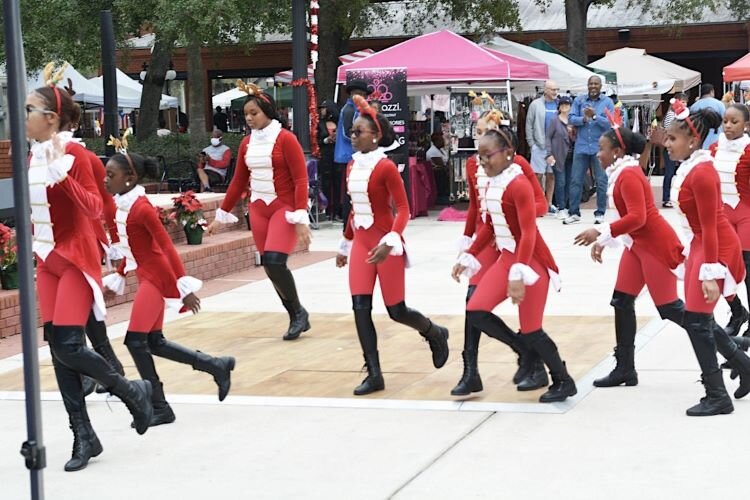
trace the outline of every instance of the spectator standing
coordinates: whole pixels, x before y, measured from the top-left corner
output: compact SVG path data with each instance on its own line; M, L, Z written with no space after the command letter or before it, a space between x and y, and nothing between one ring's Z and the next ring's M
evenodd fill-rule
M320 183L321 192L325 195L328 201L328 205L326 210L329 217L333 217L332 205L334 197L340 196L338 192L334 195L333 191L334 181L334 151L335 147L338 117L338 111L334 101L326 100L320 104L319 109L320 120L318 126L318 139L321 155L318 164L318 176Z
M715 93L714 86L709 83L701 84L700 93L700 97L690 108L690 114L697 113L703 109L709 108L715 111L723 119L726 107L723 102L715 98ZM710 145L717 142L721 127L709 130L707 137L702 145L702 149L708 149Z
M546 148L546 131L557 113L557 94L559 89L554 81L547 80L544 86L543 95L533 101L529 106L526 119L526 138L531 151L531 165L540 183L544 189L550 212L556 212L552 207L552 200L555 188L555 181L552 167L546 160L549 154Z
M594 215L594 223L599 224L603 222L607 203L607 195L608 179L598 160L599 140L602 134L607 131L610 127L606 112L614 113L614 105L611 99L601 94L602 80L598 75L592 75L588 81L588 94L580 95L574 100L569 122L576 128L576 141L574 149L570 183L569 216L562 223L567 224L573 224L581 222L580 205L584 178L587 170L593 167L596 186L597 206Z
M558 218L565 220L568 216L568 183L570 172L569 154L572 144L569 118L571 107L571 99L567 96L559 96L557 104L557 114L547 127L546 134L546 163L554 169L554 176L555 184L554 191L556 207L558 211Z
M679 163L670 158L666 148L663 149L664 169L664 174L662 194L662 208L672 208L673 206L670 196L672 179ZM663 127L665 130L671 125L675 118L675 113L670 107L663 120ZM674 95L674 99L681 101L686 107L688 102L688 98L686 94L681 92Z
M213 123L215 128L223 132L228 132L228 119L229 119L228 115L224 112L220 106L217 106L215 109L216 112L213 117Z

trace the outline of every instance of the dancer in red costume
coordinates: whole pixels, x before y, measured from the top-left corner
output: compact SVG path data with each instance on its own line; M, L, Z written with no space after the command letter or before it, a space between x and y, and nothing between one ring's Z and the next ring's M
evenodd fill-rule
M506 130L487 131L479 144L479 159L488 177L484 197L488 214L471 247L460 255L451 275L458 282L461 275L472 275L482 268L476 257L494 240L501 253L500 258L488 270L467 305L467 316L469 323L524 355L529 351L534 351L550 369L553 385L539 399L544 403L562 401L577 393L575 385L559 355L556 345L541 327L550 280L557 282L557 267L551 254L536 226L532 183L523 175L522 168L514 162L514 142ZM516 336L499 317L492 314L492 310L509 296L519 307L521 336ZM518 386L525 390L538 387L541 377L534 373L535 369Z
M721 191L725 214L739 236L746 270L750 267L750 137L746 134L750 121L750 113L747 107L741 104L732 104L727 108L723 120L723 131L719 136L718 142L710 146L711 153L714 157L714 165L718 172L722 183ZM728 335L737 336L741 326L750 319L750 315L736 294L729 303L732 313L730 320L725 329ZM746 271L745 284L750 295L750 276ZM743 334L750 337L750 329Z
M602 253L605 247L617 248L625 246L620 262L615 287L610 305L614 307L616 344L615 350L616 366L610 374L593 382L596 387L633 386L639 384L634 362L636 326L635 301L645 285L662 318L671 320L682 326L684 305L677 295L677 276L674 271L684 262L683 247L676 233L656 208L651 187L636 158L645 150L646 137L621 127L619 109L611 121L614 127L600 137L598 158L609 177L609 206L617 210L618 220L599 229L589 229L576 236L574 244L586 246L593 244L590 257L596 262L602 263Z
M740 241L725 215L721 198L721 183L709 151L700 149L709 130L721 126L721 117L711 109L703 109L691 115L682 102L673 100L672 107L677 117L667 130L665 146L671 159L682 162L673 179L671 200L676 201L684 235L689 243L689 252L685 272L685 294L686 300L683 324L687 331L700 365L706 397L686 412L691 416L706 416L731 413L734 406L726 391L716 357L717 349L742 375L750 372L750 360L715 322L713 312L716 302L722 294L730 298L736 291L737 283L745 277ZM734 397L740 398L750 392L750 381L746 375Z
M308 312L301 305L293 276L287 265L288 256L295 248L297 241L309 246L310 240L309 219L307 214L308 192L308 177L303 151L294 134L282 128L273 98L254 85L237 82L241 89L248 93L244 106L245 118L253 133L240 143L235 172L221 207L216 213L216 219L209 227L209 234L213 233L219 223L232 223L238 220L230 212L245 191L250 187L249 215L255 244L261 255L262 264L266 272L290 317L290 325L282 339L294 340L310 328Z
M55 374L75 439L71 459L65 466L65 471L76 471L86 467L90 458L100 455L103 450L88 418L81 379L82 374L98 380L125 403L133 416L137 433L144 434L152 417L151 388L149 381L128 381L115 371L104 358L84 345L84 326L92 308L98 320L104 320L105 310L101 286L100 254L90 219L101 217L102 205L85 148L73 140L69 124L78 122L80 110L68 94L54 87L61 70L54 76L52 66L48 65L44 73L49 86L37 89L26 98L27 136L36 142L32 147L29 172L29 188L34 236L33 248L37 261L37 290L46 339L49 343Z
M406 306L404 297L406 257L403 239L403 232L409 219L409 208L404 184L394 163L387 158L383 148L391 145L395 138L388 120L369 106L364 98L355 95L354 100L361 114L352 127L352 145L357 152L348 166L347 179L348 191L352 199L352 211L347 222L336 263L337 267L342 267L349 263L349 282L358 337L363 351L368 375L354 391L354 395L365 395L385 388L377 347L377 336L371 315L373 290L377 279L380 284L384 302L391 319L415 329L428 341L432 354L433 363L436 368L442 367L448 359L448 330L434 323L419 312ZM391 211L392 202L396 208L396 218Z
M471 246L473 239L487 214L483 194L488 178L476 155L467 160L466 167L467 187L469 191L469 207L463 235L460 239L458 246L459 252L464 252ZM464 349L462 353L464 368L463 374L455 388L451 390L451 395L460 396L482 391L483 387L478 370L478 348L481 331L470 324L466 318L464 336ZM485 273L500 258L500 253L494 243L486 246L477 256L482 268L470 278L466 300L468 302ZM525 176L533 182L536 215L540 217L546 215L548 208L545 195L530 165L522 156L516 154L513 161L521 167ZM510 122L505 120L500 110L491 110L483 114L477 122L475 132L479 141L487 130L498 130L502 127L505 132L510 132ZM534 354L520 358L521 352L517 352L519 368L513 378L514 383L518 384L527 377L538 359Z
M173 423L175 416L164 395L163 386L156 371L152 355L191 366L192 368L212 375L218 387L220 401L224 400L230 389L231 373L235 365L235 357L214 357L198 351L194 351L166 339L163 334L164 303L177 309L186 309L196 313L200 310L200 301L195 294L202 285L201 281L186 275L182 262L155 209L145 195L145 189L137 183L147 173L157 171L157 161L130 154L120 148L120 152L108 161L106 182L108 190L113 194L117 208L116 219L120 241L115 245L123 256L118 271L103 278L105 287L118 294L124 294L126 272L134 269L139 280L125 342L143 379L148 380L153 388L152 400L154 411L150 426Z

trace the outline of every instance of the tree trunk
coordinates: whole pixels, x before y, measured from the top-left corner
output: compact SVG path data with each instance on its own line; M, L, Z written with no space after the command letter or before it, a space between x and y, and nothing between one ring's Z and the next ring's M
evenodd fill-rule
M333 99L335 91L337 70L339 63L338 56L344 53L347 47L349 36L345 33L337 19L341 15L337 10L343 7L340 1L332 0L321 0L319 12L319 59L315 73L316 88L319 104L326 99Z
M568 55L575 60L583 64L587 64L588 60L586 38L587 12L592 0L565 0L566 20Z
M187 77L190 87L188 108L189 112L189 127L191 143L196 146L200 145L205 142L206 130L206 116L205 103L206 95L204 83L206 74L201 57L201 43L199 39L191 39L188 44L186 53L187 57Z
M136 135L137 139L141 140L155 136L158 125L159 107L166 74L171 56L173 40L163 38L157 35L147 72L146 78L143 83L138 124Z

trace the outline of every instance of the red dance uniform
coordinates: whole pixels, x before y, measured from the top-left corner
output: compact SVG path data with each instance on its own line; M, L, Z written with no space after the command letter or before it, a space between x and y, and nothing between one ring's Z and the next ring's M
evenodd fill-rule
M376 279L379 279L385 305L392 306L404 301L404 281L406 258L403 243L403 232L409 220L409 209L406 191L396 165L379 149L365 154L355 152L347 170L347 185L352 201L352 210L346 225L340 253L349 256L349 282L352 295L372 295ZM368 253L382 242L392 247L391 254L383 261L374 265L367 263ZM397 209L394 218L391 207L393 203Z
M115 246L124 256L117 273L105 277L104 282L107 287L118 293L124 292L124 277L127 272L134 269L139 282L139 288L136 294L129 327L129 331L145 333L161 329L163 321L164 301L173 308L181 309L183 297L200 289L200 282L187 276L182 262L169 235L160 220L156 210L146 197L142 186L138 186L129 192L116 197L117 211L117 223L120 240Z
M273 120L265 129L253 131L251 136L246 137L240 144L235 172L217 217L220 222L236 222L236 218L229 213L250 185L249 214L254 240L260 254L269 251L289 254L294 250L297 238L294 224L305 224L309 222L307 213L308 193L309 186L305 158L301 147L294 134L282 128L278 121Z
M719 137L719 141L710 147L711 153L714 157L714 166L717 170L722 184L721 191L724 204L724 211L728 219L738 234L744 251L750 251L750 138L746 134L735 140L727 140L723 132Z
M646 284L656 306L672 303L678 299L676 287L677 277L673 271L684 261L683 247L676 233L669 224L659 213L655 205L652 189L637 160L627 156L615 163L608 172L609 176L609 187L608 191L610 208L615 208L620 218L611 224L603 226L597 242L604 246L618 247L621 241L626 247L620 262L615 290L637 297Z
M745 272L739 239L723 211L719 177L713 165L713 159L708 151L702 150L693 153L689 159L682 163L675 175L672 187L672 199L677 201L684 233L690 241L690 245L685 274L686 311L702 313L712 313L716 302L707 303L703 297L701 281L718 280L725 296L732 296L735 292L737 282L744 280Z
M51 140L33 146L30 160L29 181L34 236L33 247L38 263L37 276L38 291L43 321L62 326L81 326L85 324L92 307L98 320L103 320L106 313L101 287L101 275L100 254L91 220L101 218L102 203L86 150L72 139L72 134L65 132L57 134L65 148L65 155L49 164L46 159L46 152L52 149Z
M519 313L522 333L531 333L542 328L542 321L550 278L557 280L558 268L536 225L535 212L534 181L527 180L520 165L513 164L496 177L490 178L484 194L489 215L480 228L473 244L459 260L472 273L478 271L476 256L495 240L495 244L502 252L500 259L493 264L479 284L467 307L467 311L490 311L507 298L507 285L509 280L522 280L527 287L525 297L519 307Z
M471 244L471 238L476 234L477 230L483 223L483 216L486 212L484 205L483 195L488 179L478 160L478 156L474 155L467 160L466 171L469 194L469 206L464 231L464 237L459 244L459 251L465 251ZM536 216L544 216L548 210L546 198L529 163L520 155L516 155L514 159L515 163L521 166L524 175L531 181L534 192ZM470 280L470 285L477 285L491 265L499 258L499 252L494 245L489 245L476 256L482 266L479 272L473 275Z

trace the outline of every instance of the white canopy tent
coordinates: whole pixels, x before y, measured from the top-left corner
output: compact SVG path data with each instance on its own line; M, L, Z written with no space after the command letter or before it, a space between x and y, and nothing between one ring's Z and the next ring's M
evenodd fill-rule
M75 93L73 100L81 103L97 105L103 105L103 96L101 87L98 88L76 70L73 66L68 64L64 72L62 81L58 83L58 87L64 87L72 84L72 89ZM46 86L42 72L40 71L30 78L27 82L27 90L30 92L37 88Z
M212 107L215 108L218 106L224 108L230 107L232 100L248 95L241 90L237 88L233 88L229 90L213 96L212 99Z
M141 94L143 89L141 84L128 76L120 70L116 68L116 73L118 100L118 107L125 109L135 109L140 107ZM160 109L178 108L178 98L162 94L160 101ZM102 105L103 103L103 75L89 80L101 93L102 97Z
M701 78L700 73L659 58L646 54L644 49L627 47L607 52L605 57L589 64L590 67L616 72L618 81L618 95L625 101L629 100L628 97L649 96L658 100L661 94L675 92L683 92L700 84Z
M601 76L562 56L517 43L498 36L480 46L532 61L547 64L549 71L549 78L555 81L563 94L568 91L574 94L586 92L588 79L592 76Z

